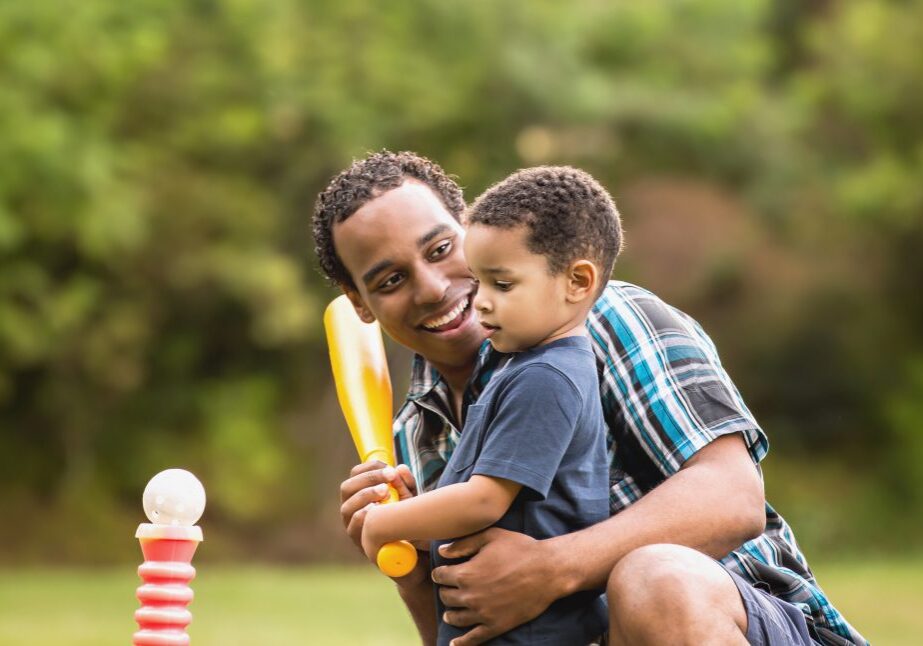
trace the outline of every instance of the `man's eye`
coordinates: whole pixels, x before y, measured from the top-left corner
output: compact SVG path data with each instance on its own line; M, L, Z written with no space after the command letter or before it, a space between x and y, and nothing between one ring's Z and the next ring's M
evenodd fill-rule
M447 254L451 250L452 246L452 242L449 240L445 240L436 247L430 255L430 259L433 260L437 259Z
M509 291L513 286L512 282L508 281L495 281L494 284L497 289L501 291Z
M403 278L401 274L395 273L386 278L383 282L379 284L378 289L381 290L387 290L394 287L399 284Z

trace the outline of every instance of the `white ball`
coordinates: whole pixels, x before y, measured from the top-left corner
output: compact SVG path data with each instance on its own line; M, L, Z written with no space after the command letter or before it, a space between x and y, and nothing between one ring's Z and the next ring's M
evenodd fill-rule
M153 524L190 526L195 524L203 514L206 501L205 490L200 481L191 472L181 469L168 469L157 474L148 483L143 494L143 507L148 518Z

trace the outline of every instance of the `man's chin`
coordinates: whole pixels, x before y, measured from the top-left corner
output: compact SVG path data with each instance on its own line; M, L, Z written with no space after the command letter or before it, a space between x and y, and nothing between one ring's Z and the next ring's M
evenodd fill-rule
M466 323L452 330L440 332L432 332L420 330L417 336L419 347L411 349L433 362L457 365L462 365L472 360L476 355L486 336L479 324L471 325L470 320Z

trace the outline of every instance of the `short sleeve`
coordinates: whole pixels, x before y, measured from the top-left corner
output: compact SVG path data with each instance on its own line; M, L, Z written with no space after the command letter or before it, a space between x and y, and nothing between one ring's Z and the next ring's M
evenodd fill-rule
M721 364L711 339L694 320L647 291L625 283L614 283L609 286L592 311L588 325L601 370L601 394L606 421L610 431L610 449L615 452L616 479L624 477L634 491L625 493L627 503L678 471L687 460L717 437L740 432L755 463L761 461L768 449L768 441Z
M498 394L472 474L503 478L517 483L528 489L536 499L543 499L547 496L556 473L564 455L571 442L583 408L582 397L578 389L569 378L556 368L546 364L529 364L513 375Z

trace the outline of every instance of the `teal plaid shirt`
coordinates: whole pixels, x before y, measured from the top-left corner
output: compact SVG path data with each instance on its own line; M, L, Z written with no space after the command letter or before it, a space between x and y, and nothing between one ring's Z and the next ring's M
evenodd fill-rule
M589 314L587 325L596 354L602 403L608 428L607 445L610 462L610 508L613 515L628 507L680 469L691 456L719 436L740 432L757 467L768 451L768 441L720 362L714 344L696 321L642 288L623 282L611 281ZM824 644L839 645L868 643L830 603L818 585L786 522L767 502L765 532L724 557L723 564L757 586L801 608L815 637ZM398 462L407 464L424 492L434 488L458 440L460 432L452 412L448 387L431 365L418 355L414 361L409 393L393 424ZM509 356L493 351L486 341L479 353L474 373L463 396L463 410L476 400L495 371Z

